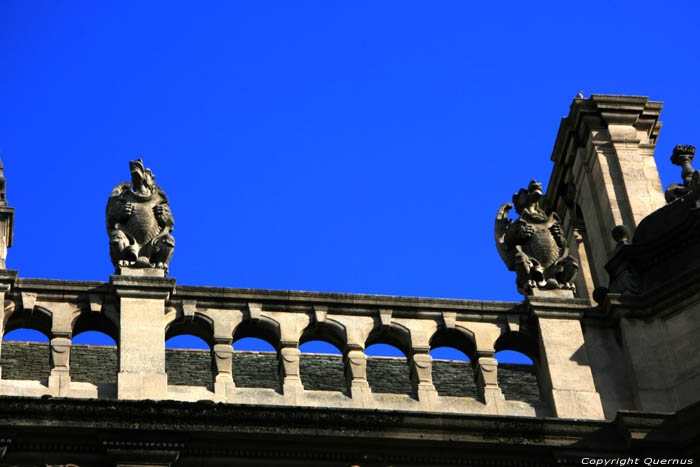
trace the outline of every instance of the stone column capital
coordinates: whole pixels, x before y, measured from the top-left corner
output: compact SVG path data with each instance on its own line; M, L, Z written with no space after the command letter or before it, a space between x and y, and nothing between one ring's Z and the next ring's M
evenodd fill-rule
M147 277L112 275L110 278L110 284L118 297L137 298L163 299L167 300L174 291L176 282L175 278Z
M0 292L7 292L16 285L18 275L18 271L14 270L0 269Z
M581 320L585 311L590 309L590 304L587 299L575 299L571 298L567 299L547 297L543 297L527 296L524 302L525 306L530 314L539 317Z

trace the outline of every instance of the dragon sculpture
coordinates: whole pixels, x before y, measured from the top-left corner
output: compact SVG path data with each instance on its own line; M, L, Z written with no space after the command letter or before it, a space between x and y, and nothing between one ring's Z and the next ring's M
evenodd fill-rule
M149 169L145 168L141 159L129 163L132 181L121 183L114 188L108 200L106 211L107 230L110 240L110 254L112 262L118 273L122 267L143 268L161 268L167 272L169 262L172 256L175 243L172 234L174 222L169 206L167 197L161 188L155 184L155 176Z
M564 289L575 290L574 283L578 269L577 261L569 255L566 239L563 235L559 218L556 213L547 215L540 205L542 195L542 185L532 180L527 189L523 188L513 195L513 202L503 204L498 211L495 223L495 235L497 248L508 269L517 272L516 284L519 292L525 295L531 295L535 289ZM514 221L508 219L509 212L514 206L519 218Z

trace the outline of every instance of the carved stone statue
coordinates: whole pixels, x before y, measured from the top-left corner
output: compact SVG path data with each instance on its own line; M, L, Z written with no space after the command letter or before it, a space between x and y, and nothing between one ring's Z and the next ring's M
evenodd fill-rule
M516 284L520 293L530 295L537 289L551 290L556 289L564 289L575 290L575 280L579 265L568 253L567 243L562 233L560 220L556 213L547 215L540 206L540 200L543 195L541 185L532 179L527 189L523 188L513 195L513 203L506 203L500 207L495 223L495 233L497 248L508 269L517 272ZM514 221L508 219L508 215L513 206L519 215L518 219Z
M688 194L691 190L694 175L696 171L691 165L695 154L695 147L691 145L677 145L674 149L671 158L671 162L675 165L682 167L681 177L684 183L680 184L676 183L669 185L665 193L666 202L670 203Z
M114 188L108 200L106 211L107 230L110 238L110 251L111 261L119 273L123 267L138 268L161 268L167 272L168 265L173 253L175 243L172 234L174 222L168 203L167 197L161 188L155 184L155 178L150 169L144 168L142 159L129 162L132 182L121 183Z

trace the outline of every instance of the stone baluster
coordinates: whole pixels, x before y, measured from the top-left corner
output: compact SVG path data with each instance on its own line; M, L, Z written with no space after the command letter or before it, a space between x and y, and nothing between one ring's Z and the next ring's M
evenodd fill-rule
M50 343L50 359L51 371L48 383L50 395L65 397L70 395L70 373L69 368L72 333L72 320L73 312L77 310L71 303L61 303L59 304L52 304L51 308L52 316L52 326L51 331L52 337Z
M587 305L571 301L558 303L549 301L542 301L530 296L526 301L532 314L536 317L539 330L540 373L538 377L543 396L547 397L557 417L564 418L604 419L600 395L596 390L587 354L580 320Z
M478 354L476 365L476 383L478 394L487 404L492 403L499 404L505 399L498 384L498 379L497 375L498 369L498 362L494 357L494 352L482 352Z
M120 315L119 354L119 370L117 383L118 399L163 399L167 397L167 376L165 370L165 302L175 288L175 279L159 277L141 277L118 275L113 275L109 280L119 298Z
M51 370L49 378L49 390L52 395L59 396L68 396L70 392L70 372L69 368L71 344L71 333L61 333L59 334L54 334L50 342L50 362Z
M12 246L13 238L14 208L8 206L6 198L6 180L4 177L4 168L1 160L0 162L0 270L5 270L6 266L7 248Z
M357 345L349 346L348 350L344 356L344 363L346 383L351 397L357 406L362 407L366 405L371 397L371 389L368 382L366 373L367 363L367 357L361 346Z
M297 395L303 390L300 374L300 357L301 353L298 347L298 341L281 341L278 359L280 379L282 380L282 387L285 398L295 399Z
M437 393L432 381L432 358L429 353L430 347L417 347L413 346L413 354L409 360L410 370L410 378L412 385L414 394L417 396L419 401L423 402L430 401L437 398Z
M3 305L0 309L0 340L1 342L4 335L5 310L4 312L5 298L16 280L17 276L17 271L0 270L0 305ZM0 366L0 378L2 375L2 369ZM0 385L2 384L0 379Z
M232 374L232 358L233 352L232 341L232 337L215 337L214 344L212 350L213 365L215 372L214 389L216 400L226 400L232 395L232 391L235 386Z

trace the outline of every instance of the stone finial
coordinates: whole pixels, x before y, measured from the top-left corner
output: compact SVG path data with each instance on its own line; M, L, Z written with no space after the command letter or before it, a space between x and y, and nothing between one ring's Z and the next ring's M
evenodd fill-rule
M691 165L695 154L695 147L691 145L677 145L673 151L670 159L673 164L682 167L681 177L684 183L680 184L676 183L670 185L666 190L665 195L666 201L670 203L690 193L692 186L693 178L696 171Z
M624 225L618 225L612 230L611 234L617 246L626 245L630 243L631 235L632 237L630 230Z
M575 291L574 283L578 268L578 262L568 254L567 242L563 234L559 218L556 213L547 214L540 206L540 201L543 195L541 185L532 179L527 188L523 188L513 195L513 203L503 204L499 210L495 224L495 233L497 248L508 269L517 272L516 284L520 293L530 295L540 290L553 290L562 289ZM509 212L514 206L519 219L513 221L508 219Z
M0 269L6 269L7 248L12 246L14 217L14 208L8 207L6 197L6 180L4 176L4 167L0 159Z
M7 206L6 193L6 180L4 176L4 167L2 163L2 160L0 158L0 206L3 207Z
M132 275L165 276L172 256L175 242L171 234L174 223L167 197L161 188L155 184L155 176L149 169L145 168L141 159L129 163L132 181L119 184L112 191L107 204L107 229L110 239L110 255L117 274Z

